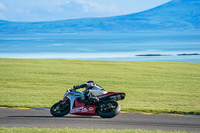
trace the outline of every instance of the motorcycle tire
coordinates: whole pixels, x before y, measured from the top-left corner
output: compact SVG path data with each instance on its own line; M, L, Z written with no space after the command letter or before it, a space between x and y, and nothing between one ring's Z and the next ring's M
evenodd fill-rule
M106 110L106 111L102 108L98 108L97 111L98 115L102 118L112 118L119 114L121 109L121 107L119 103L115 101L107 101L106 104L110 103L116 107L114 109Z
M52 107L51 106L50 112L53 116L57 117L61 117L67 115L70 111L70 105L68 104L67 108L65 108L61 110L58 111L56 108L60 106L60 102L55 103Z

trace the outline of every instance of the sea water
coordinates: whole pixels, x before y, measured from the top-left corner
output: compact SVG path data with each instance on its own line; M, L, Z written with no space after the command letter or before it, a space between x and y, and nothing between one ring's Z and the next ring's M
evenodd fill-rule
M165 62L200 62L200 33L190 33L185 33L123 33L119 34L115 33L111 34L61 34L23 34L25 35L18 34L12 35L8 34L4 34L0 35L0 58L11 58L34 59L61 59L84 60L95 60L118 61L142 61Z

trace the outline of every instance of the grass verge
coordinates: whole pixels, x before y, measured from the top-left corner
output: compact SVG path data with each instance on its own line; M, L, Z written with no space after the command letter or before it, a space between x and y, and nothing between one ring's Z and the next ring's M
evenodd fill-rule
M129 129L123 130L107 129L80 129L64 128L58 128L54 129L50 128L8 128L0 127L0 133L39 133L37 132L44 133L52 133L50 132L57 133L81 133L79 132L84 133L103 133L101 132L106 133L187 133L185 132L178 132L180 131L174 132L169 132L158 130L153 131L141 130L127 130Z
M88 61L66 60L60 60L30 59L0 59L0 95L1 93L0 101L0 106L13 107L29 107L33 108L42 107L51 107L51 105L62 98L66 89L70 88L74 85L77 85L85 82L88 80L94 80L108 91L118 91L125 92L127 95L125 100L119 101L122 107L122 111L131 112L167 113L188 114L200 114L200 63L170 63L148 62L106 61Z

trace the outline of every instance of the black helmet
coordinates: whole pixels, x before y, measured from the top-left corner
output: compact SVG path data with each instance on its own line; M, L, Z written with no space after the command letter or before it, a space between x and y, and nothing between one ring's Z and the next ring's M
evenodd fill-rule
M87 83L91 83L95 84L95 81L89 80L91 81L87 81Z

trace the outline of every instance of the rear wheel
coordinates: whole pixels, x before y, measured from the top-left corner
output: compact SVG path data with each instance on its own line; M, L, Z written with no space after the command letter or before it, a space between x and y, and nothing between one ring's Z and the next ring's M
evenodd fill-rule
M70 104L68 103L62 104L59 102L57 103L56 103L51 107L50 112L53 116L60 117L61 117L68 114L70 110Z
M120 103L119 105L116 101L107 101L102 103L101 102L100 106L97 111L98 115L103 118L110 118L114 117L119 114L119 113L121 109Z

